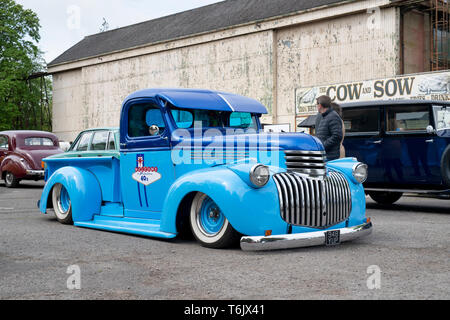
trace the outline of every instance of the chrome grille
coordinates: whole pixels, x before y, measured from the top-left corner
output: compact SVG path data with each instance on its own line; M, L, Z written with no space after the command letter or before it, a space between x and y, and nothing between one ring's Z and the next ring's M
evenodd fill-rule
M285 153L286 166L289 171L292 171L307 174L313 176L326 176L325 157L325 151L312 151L290 150L286 150Z
M279 195L280 207L281 216L286 222L293 225L323 228L334 225L347 219L351 210L351 191L347 180L342 174L334 171L330 171L328 176L323 179L314 179L292 172L288 172L276 174L273 177L277 187Z

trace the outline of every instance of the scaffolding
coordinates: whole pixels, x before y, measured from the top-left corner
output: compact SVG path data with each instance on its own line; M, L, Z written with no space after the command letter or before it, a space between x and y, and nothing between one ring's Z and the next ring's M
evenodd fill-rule
M429 8L430 16L430 35L431 71L445 70L449 69L450 51L450 42L449 11L449 0L430 0L430 10Z

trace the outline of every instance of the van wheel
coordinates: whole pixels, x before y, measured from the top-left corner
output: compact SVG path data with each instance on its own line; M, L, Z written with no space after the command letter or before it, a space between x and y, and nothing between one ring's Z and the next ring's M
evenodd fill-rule
M68 192L66 188L61 184L56 184L53 188L52 194L52 198L53 206L56 218L60 223L65 224L73 224L72 215L72 209L70 197Z
M13 188L18 186L20 181L20 180L16 178L14 174L11 172L6 172L5 177L5 186L9 188Z
M390 192L376 191L372 191L368 193L373 200L380 204L385 204L385 205L394 203L400 199L403 193L401 192Z
M442 179L443 181L446 186L450 187L450 146L448 146L444 152L441 161L441 171Z
M190 213L190 222L192 233L200 244L205 247L214 248L225 248L237 244L241 236L231 225L216 203L208 196L203 193L197 193L192 202Z

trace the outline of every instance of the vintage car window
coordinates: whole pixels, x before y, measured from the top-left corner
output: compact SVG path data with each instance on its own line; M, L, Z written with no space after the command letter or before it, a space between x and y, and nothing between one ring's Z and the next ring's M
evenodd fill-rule
M404 106L396 106L388 107L386 111L386 131L389 132L420 131L426 130L426 128L430 123L430 118L429 107L425 105L406 105Z
M108 146L108 150L114 150L116 149L115 145L114 132L110 132L109 135Z
M27 146L53 146L54 144L53 140L49 138L43 137L30 137L24 139L24 145Z
M435 106L433 107L434 113L436 126L436 130L439 130L450 129L450 106L445 107L439 106Z
M247 112L233 112L210 110L196 110L172 109L171 113L178 128L191 128L195 126L200 127L217 127L222 128L226 127L247 129L251 128L257 130L257 124L255 116Z
M251 128L256 130L257 126L255 118L251 113L245 112L234 112L230 114L229 122L229 126L233 128L244 128L246 129Z
M225 122L223 118L223 111L207 110L193 110L193 113L195 126L210 127L225 127Z
M5 136L0 136L0 149L8 149L8 138Z
M91 149L89 150L105 150L107 145L109 131L98 131L96 133L95 131L93 138L92 137Z
M79 151L87 151L89 146L89 142L90 142L92 136L92 132L85 132L78 141L77 145L74 148L74 150Z
M343 109L342 111L344 124L346 133L358 133L379 132L379 117L380 109L377 107L370 107L368 108L361 108Z
M172 109L171 112L172 115L177 127L183 129L189 128L193 126L193 123L194 117L192 112L188 110L184 110Z
M143 104L136 104L130 107L129 111L128 120L128 135L131 137L139 137L156 135L160 135L164 132L165 128L165 124L160 108L156 104L150 103ZM151 126L157 126L159 130L155 133L152 129Z

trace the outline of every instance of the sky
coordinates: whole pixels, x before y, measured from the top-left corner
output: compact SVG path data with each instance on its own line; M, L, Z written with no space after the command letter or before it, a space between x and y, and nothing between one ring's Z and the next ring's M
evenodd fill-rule
M54 59L86 36L100 32L105 20L110 30L141 22L211 4L223 0L14 0L25 8L33 10L39 17L41 27L40 31L41 39L38 45L43 52L43 57L48 64Z

